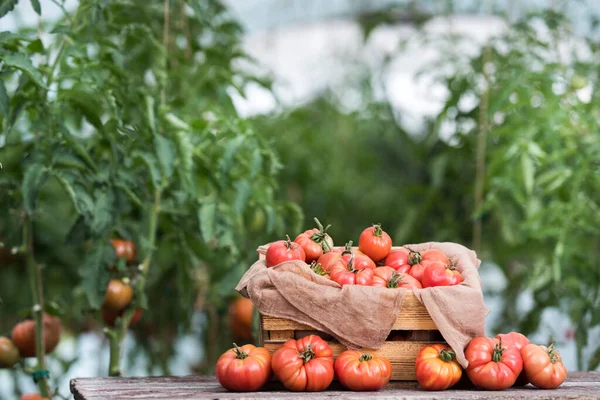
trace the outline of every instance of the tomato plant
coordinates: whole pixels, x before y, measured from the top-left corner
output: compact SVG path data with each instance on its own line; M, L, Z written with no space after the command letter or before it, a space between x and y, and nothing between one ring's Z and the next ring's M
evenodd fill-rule
M373 226L365 229L360 236L358 246L361 251L372 259L373 261L378 262L384 259L390 252L392 245L392 241L389 235L384 231L382 229L380 224L374 224Z
M496 335L496 338L502 341L503 345L508 347L512 346L516 348L520 351L527 345L530 343L529 339L524 335L520 333L516 332L511 332L507 334L500 334ZM529 383L525 373L525 367L514 384L516 386L524 386Z
M0 337L0 368L12 368L21 358L19 350L15 345L11 339L4 337Z
M374 273L372 286L376 287L399 288L404 288L409 289L422 287L420 283L416 279L409 275L404 273L400 273L391 267L384 266L375 268Z
M118 311L122 310L129 305L133 297L133 289L129 284L117 279L112 279L109 283L105 296L103 307L111 310Z
M131 262L135 260L136 254L136 248L133 242L123 239L111 239L111 243L114 247L117 258L124 258L127 263Z
M286 388L293 391L321 391L326 389L331 383L334 377L334 367L333 352L329 345L317 335L310 335L297 340L292 339L288 341L279 349L273 354L272 363L273 372Z
M458 383L462 376L462 368L456 360L454 351L448 346L440 344L433 344L423 347L418 353L415 365L417 380L422 388L426 390L444 390L453 386Z
M21 357L32 357L36 356L36 322L32 320L26 320L15 325L12 332L12 340L14 344L19 350ZM48 354L53 352L59 342L61 333L60 321L56 318L47 314L43 314L44 334L44 338L43 340L45 353Z
M532 344L527 344L521 350L521 355L523 359L524 371L527 378L534 386L544 389L554 389L561 385L567 377L567 370L563 363L560 354L553 343L549 347Z
M442 261L435 260L427 263L422 275L421 280L423 288L439 286L451 286L459 284L464 280L461 274L452 263L449 264Z
M396 249L393 249L384 260L384 266L387 266L393 268L400 273L405 273L410 272L411 266L408 262L409 254L409 250L405 248L400 248Z
M238 298L230 303L228 311L229 313L229 325L234 338L242 340L252 340L253 334L252 327L253 329L253 321L254 307L252 301L246 298Z
M291 241L288 236L287 240L282 240L272 243L267 250L266 255L266 263L267 267L272 267L286 261L297 260L306 261L306 256L302 246L297 243Z
M264 348L255 346L250 344L239 347L234 343L234 347L226 352L218 359L215 370L216 376L220 384L225 388L232 391L254 391L258 390L265 385L271 375L271 354Z
M370 286L373 282L374 272L375 268L365 267L363 263L363 269L357 269L354 265L354 255L352 254L349 260L342 259L337 261L331 268L329 272L330 279L342 286L347 285L355 285Z
M116 322L117 318L124 316L123 310L115 310L105 307L104 306L101 310L103 320L106 325L110 327L114 327ZM129 327L135 327L141 319L143 315L144 311L143 309L138 307L135 310L128 323Z
M384 387L391 379L392 367L390 362L387 358L375 356L355 350L346 350L339 355L335 362L334 368L336 377L342 385L351 390L356 391L377 391Z
M469 364L466 370L468 376L472 383L484 389L491 390L501 390L512 386L523 369L523 360L518 349L514 347L503 347L502 341L494 338L482 337L478 337L471 340L465 351L465 356Z

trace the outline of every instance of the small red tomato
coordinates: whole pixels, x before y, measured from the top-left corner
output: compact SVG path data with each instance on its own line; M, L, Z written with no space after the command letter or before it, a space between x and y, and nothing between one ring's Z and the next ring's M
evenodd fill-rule
M453 286L461 283L464 279L460 273L452 263L449 265L441 261L433 261L428 263L423 272L421 283L424 288L439 286Z
M462 374L462 369L460 365L456 360L454 351L450 347L440 344L432 344L421 349L417 356L416 363L416 376L420 386L425 390L444 390L450 388L460 381Z
M408 273L412 267L408 262L409 250L405 248L399 248L391 251L384 261L384 265L395 269L398 273Z
M12 368L21 358L19 350L12 340L6 337L0 337L0 368Z
M36 356L36 322L33 320L27 320L15 325L12 331L12 341L19 350L21 357L25 358ZM44 338L43 337L45 353L48 354L52 353L60 341L61 331L60 321L59 319L48 314L43 314Z
M450 265L450 261L444 253L439 250L435 249L430 249L420 252L415 251L411 249L407 249L409 250L408 262L411 266L409 274L421 282L424 270L428 264L433 261L441 261Z
M131 301L133 297L133 290L131 286L121 280L117 279L111 279L108 286L105 296L103 307L116 311L119 311L125 308Z
M272 360L272 367L274 373L287 389L294 391L321 391L326 389L331 383L334 377L334 367L333 352L329 345L321 337L314 335L310 335L297 340L292 339L286 342L283 346L274 353Z
M469 364L466 370L468 376L472 383L484 389L491 390L502 390L512 386L523 369L523 360L519 351L514 347L503 347L502 341L494 338L484 337L478 337L471 340L465 351L465 356Z
M334 265L339 261L342 260L342 255L336 252L330 252L322 255L317 261L318 265L319 263L323 269L327 272L329 272L333 266Z
M527 379L535 386L542 389L555 389L563 383L567 376L567 370L563 363L560 355L553 343L549 347L532 344L528 344L520 350L523 359L524 369Z
M421 288L421 284L414 278L408 274L400 273L390 267L384 266L375 268L372 286L375 287L398 288L407 288L405 289Z
M128 263L135 260L136 252L136 248L133 242L128 240L120 239L111 239L111 243L115 249L116 254L118 258L124 258Z
M225 388L232 391L256 391L263 387L269 379L271 374L271 354L264 348L255 346L250 344L239 347L234 342L234 348L227 351L219 358L216 364L215 371L216 376L220 384Z
M286 261L297 260L306 261L306 256L304 250L298 243L292 242L288 235L287 240L277 241L271 244L267 250L266 255L266 266L270 268Z
M511 332L507 334L499 334L495 337L503 342L502 343L507 347L515 346L520 352L526 345L531 343L525 335L515 332ZM529 383L524 370L523 370L515 382L514 386L524 386Z
M359 238L359 249L376 263L384 259L390 252L392 245L392 241L389 235L384 231L382 229L380 224L374 224L373 226L365 229L361 234Z
M371 286L373 281L374 272L374 268L355 269L354 260L352 256L347 262L345 259L340 260L334 264L329 272L331 280L342 286L347 285L354 285Z
M390 361L387 358L374 356L370 354L355 350L345 350L337 359L335 363L335 374L342 385L351 390L356 391L376 391L381 389L388 383L391 378L392 369Z

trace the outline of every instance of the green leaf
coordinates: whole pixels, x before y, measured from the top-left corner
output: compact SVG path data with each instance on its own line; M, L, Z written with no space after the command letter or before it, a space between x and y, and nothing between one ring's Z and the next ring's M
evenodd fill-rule
M68 91L64 91L61 95L70 102L71 105L82 114L89 123L99 130L103 129L103 124L101 118L101 114L103 109L102 104L97 95L78 89L73 89Z
M165 116L166 121L174 128L178 130L189 131L191 131L191 127L184 121L182 120L172 113L166 113Z
M156 124L154 108L155 102L154 103L154 98L150 96L145 96L146 112L147 122L152 132L152 133L156 133Z
M521 155L521 167L523 176L523 180L526 191L528 195L531 195L533 191L534 183L535 168L532 158L527 154L525 153Z
M6 66L12 67L21 70L29 75L34 81L38 85L45 88L42 75L38 69L34 67L31 61L28 57L21 53L6 52L8 53L0 53L0 57L4 62Z
M25 172L23 180L22 189L24 206L28 213L32 214L35 209L35 205L41 188L45 182L48 176L48 170L41 164L36 163L29 167Z
M600 346L596 348L596 349L590 358L588 362L588 366L587 370L590 371L595 371L600 365Z
M96 200L94 206L91 227L91 232L98 236L102 236L108 232L114 222L113 216L114 212L113 208L114 204L114 193L110 190L106 189L104 190L96 190L95 194Z
M252 155L252 157L250 167L250 178L254 178L258 175L262 168L262 156L260 152L261 151L255 150Z
M86 240L87 236L87 226L85 217L81 214L70 229L65 239L65 245L70 246L76 246L82 244Z
M19 34L7 31L2 31L4 32L0 32L0 44L13 40L27 40L27 38ZM0 5L1 3L2 0L0 0Z
M19 0L0 0L0 18L1 18L8 13L14 9Z
M114 250L108 241L105 244L102 240L95 241L95 246L87 256L84 262L84 268L81 272L82 278L82 285L91 308L95 309L99 309L103 301L104 297L110 278L110 272L107 266L113 264L116 260L116 256Z
M50 32L51 34L66 33L70 33L71 31L70 27L66 25L56 25Z
M7 91L3 81L1 79L0 82L0 116L5 116L6 118L9 114L9 99Z
M227 173L232 165L233 159L239 148L243 143L245 139L244 135L240 135L228 141L225 147L222 158L219 163L219 168L222 173Z
M33 8L37 14L41 16L41 6L39 2L39 0L31 0L31 3Z
M234 210L238 215L242 215L246 207L249 198L251 193L251 187L250 183L246 180L242 180L234 183L234 187L236 192L234 203Z
M198 212L199 223L200 225L200 229L204 242L208 243L213 239L216 233L216 219L217 205L214 200L208 200L202 204Z
M44 51L44 47L42 41L39 39L35 39L37 40L32 41L27 47L30 53L43 53Z
M180 131L176 133L175 138L177 142L178 153L180 162L179 165L180 173L185 191L192 197L196 197L196 190L193 177L193 155L194 147L191 141L189 133Z
M163 173L163 181L165 185L171 178L173 174L175 155L175 151L173 143L170 139L165 137L161 135L155 135L154 142L156 155L161 166Z
M153 154L145 152L138 151L134 151L132 155L133 158L139 158L144 162L147 167L150 174L152 183L155 189L161 188L161 183L160 172L158 168L157 161Z

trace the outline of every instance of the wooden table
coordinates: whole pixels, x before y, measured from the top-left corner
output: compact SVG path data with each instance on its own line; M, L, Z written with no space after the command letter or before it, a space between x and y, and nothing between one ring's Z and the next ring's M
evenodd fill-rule
M442 392L426 392L418 389L416 383L403 382L391 384L380 392L357 392L343 391L335 382L328 391L317 393L296 393L285 390L276 382L269 383L262 392L236 393L225 391L218 383L214 377L193 376L183 377L100 378L90 378L72 379L71 390L76 400L115 399L224 399L259 398L267 399L290 399L294 398L315 399L347 398L404 399L432 399L436 398L453 399L490 399L494 398L511 399L600 399L600 372L573 372L561 387L555 390L539 390L530 386L520 389L512 389L496 392L472 390L450 390Z

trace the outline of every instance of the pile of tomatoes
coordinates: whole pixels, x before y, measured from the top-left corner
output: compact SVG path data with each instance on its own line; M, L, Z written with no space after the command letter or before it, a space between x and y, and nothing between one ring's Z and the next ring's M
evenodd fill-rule
M431 249L420 252L404 247L392 249L392 241L389 235L377 224L365 229L361 234L358 243L358 249L352 249L352 240L342 248L334 248L333 240L326 232L329 227L323 228L322 224L315 218L318 227L301 233L292 243L290 238L272 243L266 253L266 267L273 267L286 261L298 260L306 262L315 273L327 277L341 285L357 285L394 288L424 288L438 286L451 286L463 283L463 277L446 254L436 249Z
M523 386L530 383L536 387L544 389L554 389L561 385L566 378L567 372L558 351L553 344L547 347L533 344L522 334L515 332L500 334L494 338L488 337L478 337L473 339L465 350L465 357L469 363L466 373L470 381L477 387L487 390L501 390L516 386ZM444 390L453 386L460 381L463 371L450 347L439 344L424 347L417 356L416 365L417 380L422 388L428 390Z
M353 350L344 351L334 362L333 351L326 341L316 335L310 335L297 340L289 340L271 356L265 348L248 345L240 347L236 345L221 356L216 365L216 376L222 386L231 391L256 391L263 387L273 374L288 390L312 392L325 390L331 383L335 377L347 388L354 391L372 391L379 390L387 384L391 377L392 368L388 359Z

